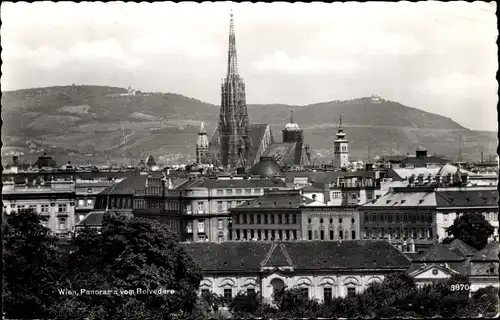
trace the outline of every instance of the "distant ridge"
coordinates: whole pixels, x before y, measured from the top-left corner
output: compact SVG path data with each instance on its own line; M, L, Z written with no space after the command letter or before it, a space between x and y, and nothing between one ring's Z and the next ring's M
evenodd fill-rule
M95 161L104 161L104 151L110 151L113 157L120 158L125 151L128 158L138 160L143 153L151 152L161 163L162 158L193 159L197 132L201 121L205 122L207 132L212 133L219 118L219 107L215 105L174 93L153 93L134 90L134 94L130 94L128 89L112 86L71 85L26 89L2 92L2 117L4 122L2 130L4 146L2 152L19 150L34 157L41 149L48 150L67 158L68 151L77 154L93 152ZM371 158L377 154L413 154L416 147L423 145L432 153L436 152L451 158L457 158L459 149L458 132L463 136L462 156L477 159L482 151L486 155L496 152L496 133L475 131L465 128L451 119L387 100L374 101L371 96L343 101L322 102L303 106L279 104L260 105L249 105L248 110L251 123L270 123L276 139L281 140L281 130L289 118L289 110L293 108L295 121L305 130L305 140L317 154L318 160L331 158L331 149L339 114L343 115L343 121L350 144L351 159L366 158L370 148ZM123 146L122 124L128 138Z

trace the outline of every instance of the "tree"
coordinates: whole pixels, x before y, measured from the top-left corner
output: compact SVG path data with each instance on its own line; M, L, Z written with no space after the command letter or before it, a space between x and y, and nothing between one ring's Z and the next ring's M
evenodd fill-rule
M262 305L262 300L259 294L255 292L239 292L235 297L231 303L230 302L229 308L235 315L245 317L245 316L255 314L259 309Z
M461 240L467 244L479 250L483 249L486 245L489 237L493 234L494 228L484 217L481 213L466 213L465 214L455 219L454 224L445 229L447 233L457 239Z
M3 230L4 240L3 264L4 280L3 298L4 310L7 318L20 318L24 319L45 318L49 316L49 311L52 305L58 302L60 297L57 290L59 286L59 280L58 268L59 254L56 247L57 239L50 234L50 230L41 225L41 216L31 210L23 210L4 216Z
M175 314L192 310L198 301L197 290L202 277L200 269L182 247L179 246L177 238L165 225L146 220L115 215L109 215L104 218L101 233L88 229L82 232L73 240L74 252L64 260L67 267L66 280L66 288L80 292L81 289L92 290L109 290L102 294L93 294L87 292L74 296L64 296L67 300L65 306L70 310L60 310L56 316L63 319L65 313L75 314L79 318L85 318L95 313L97 318L128 319L163 319L170 318ZM83 310L77 307L84 306Z
M306 317L314 317L319 310L319 303L315 300L310 300L308 296L307 296L302 293L300 288L294 288L290 289L285 289L278 291L274 292L274 300L279 310L279 311L283 312L286 316L294 318L299 317L299 318Z

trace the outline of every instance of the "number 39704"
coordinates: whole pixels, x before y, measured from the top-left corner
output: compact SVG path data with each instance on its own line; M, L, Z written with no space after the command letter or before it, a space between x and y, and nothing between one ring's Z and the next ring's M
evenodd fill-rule
M451 286L451 290L454 291L470 290L470 288L469 284L454 284L452 285Z

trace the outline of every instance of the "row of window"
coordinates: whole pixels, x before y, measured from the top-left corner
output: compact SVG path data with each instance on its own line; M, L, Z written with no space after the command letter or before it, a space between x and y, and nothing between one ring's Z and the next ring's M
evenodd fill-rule
M340 224L344 223L343 222L343 218L338 218L339 225ZM319 218L320 225L321 224L325 223L323 218ZM329 220L330 224L332 224L334 223L333 218L330 218ZM355 219L353 218L351 218L351 223L353 224L355 223ZM312 218L309 218L308 221L309 224L313 223L312 222Z
M263 190L259 188L253 188L255 189L247 188L245 189L217 189L216 191L216 195L218 196L231 195L235 194L236 195L243 195L243 194L247 195L251 195L253 189L253 194L259 194L263 192ZM234 190L234 194L233 192Z
M57 230L66 230L67 228L67 219L64 217L57 217L59 218L55 218L57 222L56 221L56 226ZM47 228L49 227L49 223L51 219L52 218L48 217L46 218L41 220L42 225Z
M335 240L335 231L331 229L330 229L328 234L330 238L326 238L327 233L323 229L318 231L319 230L314 230L314 233L312 229L308 230L308 240ZM341 239L349 239L349 233L347 230L338 230L338 238ZM356 232L355 230L351 230L351 237L350 239L356 239ZM314 238L313 237L314 234Z
M252 214L252 213L246 214L235 214L235 223L238 224L293 224L297 224L297 214L280 214L268 213L270 214L262 213Z
M205 221L203 220L198 220L197 227L198 233L204 233L205 231ZM192 233L193 231L193 223L190 221L188 221L186 227L186 232L188 233ZM223 230L224 228L224 220L222 219L218 219L217 222L217 229L219 230Z
M393 223L402 222L423 223L433 223L433 213L403 213L381 212L379 213L364 213L364 222L378 222Z
M323 287L323 297L324 301L329 301L333 299L333 289L330 287ZM233 288L224 288L223 295L225 300L228 301L232 299L233 295ZM356 294L356 287L347 287L347 297L354 297ZM301 287L299 290L302 295L307 298L309 297L309 287ZM255 293L255 288L247 288L247 294L251 294ZM211 291L208 289L202 289L200 294L205 295Z
M94 203L94 200L92 199L79 199L77 202L77 206L80 207L93 207Z
M384 238L389 235L393 238L397 239L404 238L409 238L410 236L414 239L432 239L434 235L433 234L433 228L364 228L365 239L370 238L376 239L379 238Z
M36 212L41 213L49 213L49 204L42 204L40 205L17 205L16 209L17 209L18 212L25 209L30 209ZM68 204L58 204L57 211L59 213L64 213L68 212ZM5 210L6 206L4 206Z
M251 229L249 230L243 229L245 230L235 229L235 240L248 240L252 239L261 240L298 240L298 230L256 230Z

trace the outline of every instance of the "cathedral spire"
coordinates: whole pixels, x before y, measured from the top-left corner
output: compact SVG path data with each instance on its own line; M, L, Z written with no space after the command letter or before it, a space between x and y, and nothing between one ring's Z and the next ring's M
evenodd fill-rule
M199 134L206 134L206 131L204 127L204 122L201 122L201 124Z
M238 71L237 54L235 36L234 24L233 13L231 9L230 16L229 41L228 54L228 63L227 78L230 78L232 76L238 75Z

